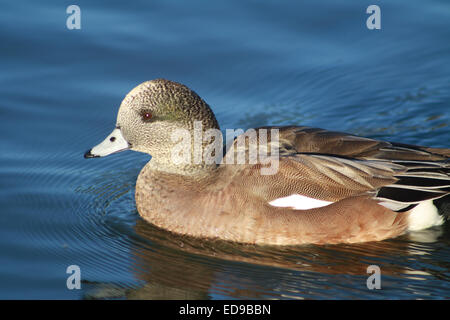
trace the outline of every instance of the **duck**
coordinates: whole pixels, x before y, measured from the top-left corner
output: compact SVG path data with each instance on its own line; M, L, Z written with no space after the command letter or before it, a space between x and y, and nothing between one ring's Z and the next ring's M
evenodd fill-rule
M170 232L196 238L260 245L289 245L354 243L385 240L409 233L441 225L449 218L437 210L435 200L450 199L450 149L427 147L372 139L351 134L304 126L269 126L252 129L227 139L225 146L223 135L212 109L198 94L183 84L165 79L156 79L139 84L126 95L119 108L115 127L104 141L84 153L85 158L102 157L128 150L151 154L151 160L140 170L135 187L135 200L138 213L145 221Z

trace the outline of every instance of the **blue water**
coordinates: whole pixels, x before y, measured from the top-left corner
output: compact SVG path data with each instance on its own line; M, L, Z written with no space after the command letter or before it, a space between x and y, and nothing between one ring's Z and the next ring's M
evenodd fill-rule
M276 298L283 299L437 299L450 297L450 231L448 225L376 243L326 246L262 247L189 239L164 232L143 221L137 213L134 202L134 188L137 174L150 157L142 154L127 152L101 159L85 160L82 153L105 138L113 128L118 107L127 92L143 81L162 77L189 85L211 105L223 129L292 124L315 126L387 140L438 147L450 147L450 1L309 1L241 0L213 1L75 1L81 9L81 30L67 30L66 25L68 1L9 1L2 1L0 15L0 299L87 299L91 298L166 299ZM372 3L381 7L381 30L367 30L365 10ZM381 290L367 290L367 268L371 263L381 267ZM77 264L81 271L81 289L68 290L66 268Z

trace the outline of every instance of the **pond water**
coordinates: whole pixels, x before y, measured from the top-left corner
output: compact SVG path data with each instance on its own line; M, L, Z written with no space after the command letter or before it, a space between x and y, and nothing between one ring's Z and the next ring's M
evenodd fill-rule
M0 299L221 299L225 298L240 299L441 299L450 297L450 229L448 225L379 242L350 245L267 247L191 239L167 233L143 221L137 213L134 201L135 178L150 156L129 151L101 159L84 160L83 153L104 138L113 129L118 106L127 92L143 81L161 77L187 84L211 105L222 128L247 128L265 125L307 125L394 141L438 147L450 147L450 3L446 1L374 1L381 7L381 30L369 30L366 25L368 1L349 1L344 4L331 1L230 0L226 1L76 1L81 10L81 30L69 30L66 26L68 1L2 1L0 13L0 209ZM367 290L368 265L378 265L381 269L381 290ZM69 290L66 285L69 265L80 266L82 282L80 290Z

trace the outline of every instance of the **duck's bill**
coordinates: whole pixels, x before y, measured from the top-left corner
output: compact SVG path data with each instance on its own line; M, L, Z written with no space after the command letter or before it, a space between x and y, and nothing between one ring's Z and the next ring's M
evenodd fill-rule
M130 146L123 136L120 128L115 128L110 135L107 136L105 140L88 151L84 154L84 158L89 158L102 157L107 156L111 154L116 153L130 149Z

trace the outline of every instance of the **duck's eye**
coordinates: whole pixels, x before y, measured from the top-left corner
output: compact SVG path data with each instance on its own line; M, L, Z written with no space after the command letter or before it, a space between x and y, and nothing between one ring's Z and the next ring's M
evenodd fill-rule
M150 112L146 112L142 114L143 121L144 120L150 120L152 118L152 114Z

